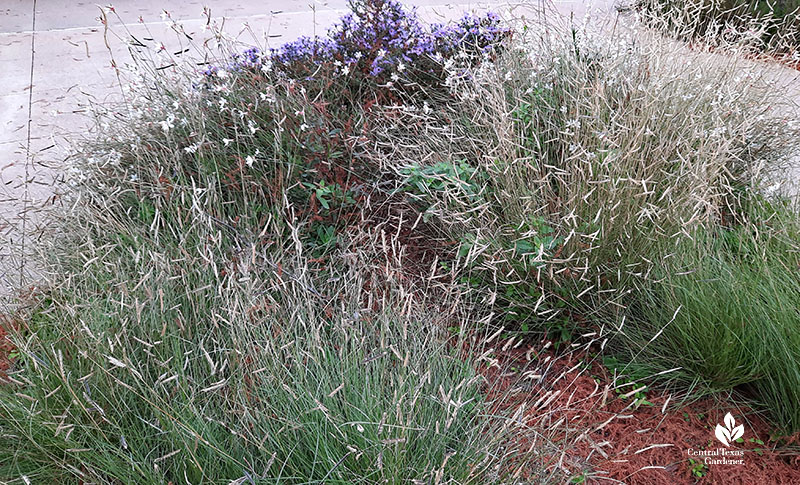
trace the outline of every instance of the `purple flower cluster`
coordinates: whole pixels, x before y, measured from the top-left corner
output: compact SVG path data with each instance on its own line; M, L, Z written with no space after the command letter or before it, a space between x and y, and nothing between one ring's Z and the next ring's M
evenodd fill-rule
M467 50L487 52L494 48L496 44L510 34L509 29L502 27L499 16L491 11L482 16L466 14L459 22L453 25L436 24L432 26L431 36L436 44L434 50L446 57L452 56L459 50Z
M285 45L273 54L280 64L285 65L311 60L339 62L351 67L353 71L364 72L376 77L396 69L401 65L410 65L419 69L418 61L447 58L460 51L466 51L473 54L490 50L497 42L509 34L508 29L502 27L498 16L490 12L484 16L467 15L454 25L434 24L427 30L419 20L415 8L408 11L397 0L367 0L353 4L353 12L343 17L339 23L329 30L327 38L302 39Z
M226 66L226 70L238 72L246 68L256 68L262 66L263 58L261 51L256 47L250 47L240 54L234 54L231 59L231 62ZM220 70L219 66L209 65L203 72L204 75L211 76L219 72Z
M334 26L328 33L328 37L334 42L333 60L344 63L360 71L366 71L373 76L377 76L386 71L396 67L401 63L412 63L415 57L433 52L434 44L419 22L416 13L416 9L407 12L400 3L392 0L373 0L353 5L353 13L344 16L339 24Z
M332 57L336 49L336 45L332 40L316 37L311 37L303 36L293 42L285 44L279 49L272 49L270 55L272 61L278 65L287 65L295 62L316 59L328 59Z
M357 0L351 4L352 13L346 15L330 29L325 37L304 37L262 54L254 47L233 58L228 70L238 71L249 68L256 68L268 63L294 78L309 78L321 65L334 66L340 71L371 76L379 82L408 68L410 74L434 74L441 71L441 62L458 54L476 57L489 53L511 32L502 25L497 14L465 15L457 24L434 24L427 28L419 21L415 8L407 11L398 0ZM206 70L206 75L214 74L219 69L212 66Z
M261 54L260 50L256 47L251 47L240 54L234 54L232 59L233 63L243 67L255 67L261 65Z

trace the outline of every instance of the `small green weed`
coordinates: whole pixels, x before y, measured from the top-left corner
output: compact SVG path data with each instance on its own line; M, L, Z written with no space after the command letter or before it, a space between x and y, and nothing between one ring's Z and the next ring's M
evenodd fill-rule
M701 461L689 458L689 461L691 474L698 478L702 478L706 476L708 472L708 466Z
M647 400L647 392L648 386L640 384L649 377L644 374L635 366L623 366L617 358L611 355L603 356L603 363L616 377L616 381L615 392L624 400L632 396L635 408L642 406L652 406L653 404ZM629 393L637 388L637 391L632 394ZM688 419L688 414L684 413L686 418Z

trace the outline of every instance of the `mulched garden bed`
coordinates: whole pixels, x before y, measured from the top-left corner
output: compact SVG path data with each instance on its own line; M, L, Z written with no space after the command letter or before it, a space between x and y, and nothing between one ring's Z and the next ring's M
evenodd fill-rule
M800 484L800 434L777 438L768 423L758 414L728 398L708 398L682 405L680 396L646 390L646 404L634 405L635 396L620 398L633 390L630 385L616 392L609 370L586 352L570 352L559 357L551 351L536 353L536 346L525 345L496 354L497 364L484 372L492 394L501 395L512 389L513 398L504 400L502 408L517 407L527 402L523 422L532 429L552 429L554 436L568 444L565 455L554 466L559 466L573 483L618 483L650 485L701 484L723 483ZM745 429L744 441L727 448L715 438L714 429L729 411ZM705 464L704 457L689 456L688 450L720 449L744 451L743 465Z

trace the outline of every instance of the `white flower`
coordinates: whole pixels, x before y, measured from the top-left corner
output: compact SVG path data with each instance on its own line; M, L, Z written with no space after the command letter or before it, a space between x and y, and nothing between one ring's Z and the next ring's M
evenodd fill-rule
M184 151L191 154L195 153L198 149L199 148L199 144L192 144L194 145L190 145L184 148Z
M392 73L390 77L391 77L392 81L396 82L399 81L399 75L396 73Z
M161 127L164 132L165 133L169 133L170 129L174 128L174 123L173 125L174 119L175 119L173 115L168 115L167 119L163 121L160 122Z
M356 60L360 60L362 57L363 53L359 51L357 52L356 52L354 56Z
M346 75L345 76L349 75L350 71L350 67L348 66L344 66L341 71L342 75Z
M253 163L255 162L255 158L252 156L247 156L245 160L245 161L248 166L248 167L252 167Z
M224 144L225 147L229 146L229 144L234 140L227 138L223 138L222 140Z
M262 65L261 67L261 71L265 73L265 74L270 72L272 70L273 64L271 60L267 59Z
M220 69L216 71L216 75L221 79L225 79L227 78L229 73L225 70L224 69Z
M432 111L432 110L427 101L423 103L423 111L426 115L431 113Z
M254 120L248 120L248 128L251 134L255 134L258 129L259 129L255 122L252 121Z
M307 124L303 123L304 124L301 124L300 129L301 131L305 131L310 127Z
M219 103L220 109L225 109L227 102L228 101L224 98L220 98Z
M577 119L572 119L574 120L569 120L565 122L566 127L574 129L580 129L581 125L580 121Z
M404 63L402 62L400 62L397 67L400 72L404 71L406 67Z
M718 138L725 134L727 132L727 128L725 126L720 126L711 130L710 135L711 137Z

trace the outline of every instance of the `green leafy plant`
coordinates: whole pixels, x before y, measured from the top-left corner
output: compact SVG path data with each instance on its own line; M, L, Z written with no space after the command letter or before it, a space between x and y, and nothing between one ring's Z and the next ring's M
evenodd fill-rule
M764 451L761 447L765 444L762 440L752 437L746 440L743 438L738 438L734 441L741 444L747 442L752 444L761 445L751 449L758 455L763 457Z
M615 392L624 400L632 396L635 408L642 406L653 406L653 403L647 400L647 394L648 386L642 384L649 376L643 374L642 370L636 366L624 366L614 355L607 355L603 357L603 363L615 377ZM686 418L688 419L688 414L684 413Z
M586 473L582 473L582 474L574 476L570 479L569 483L574 484L582 484L586 483L587 479L587 477Z
M692 475L698 478L702 478L706 476L708 472L708 466L701 461L689 458L690 471Z
M320 180L315 183L305 182L303 185L312 191L317 200L324 210L329 211L333 207L340 208L344 208L355 204L355 200L349 192L344 190L337 184L327 184L324 180Z
M425 166L412 165L401 169L400 173L405 179L400 189L415 195L423 202L427 200L426 196L431 196L435 199L440 197L444 194L459 200L463 200L470 204L478 203L482 196L486 179L486 174L463 160L451 162L438 162L434 164Z

